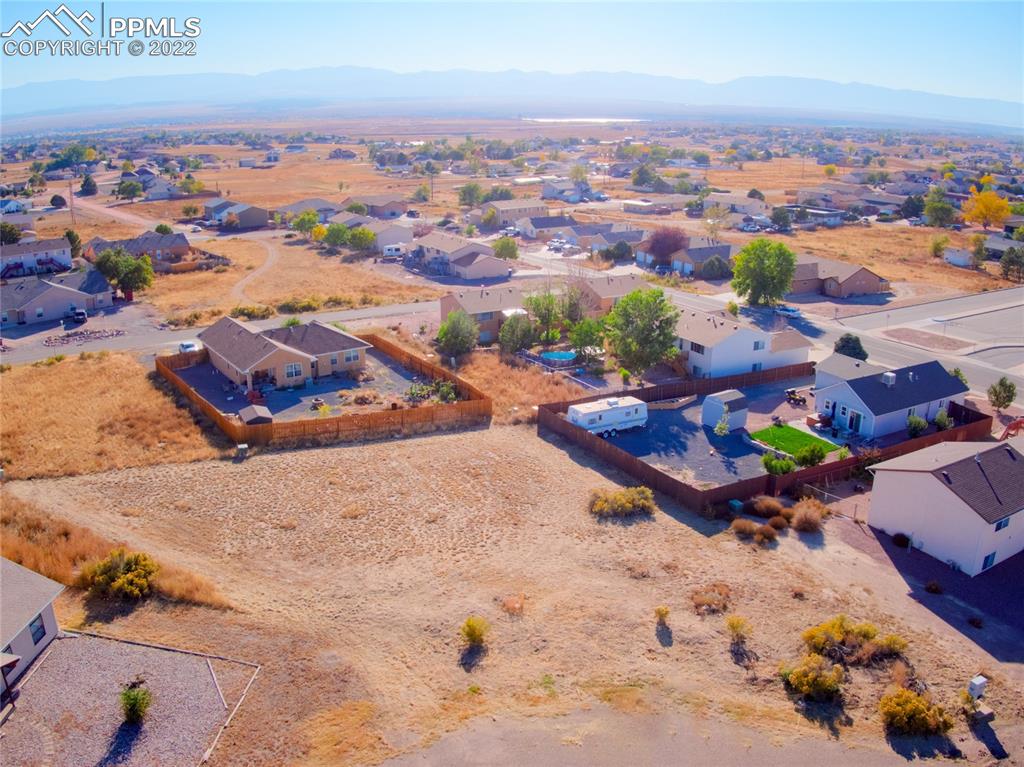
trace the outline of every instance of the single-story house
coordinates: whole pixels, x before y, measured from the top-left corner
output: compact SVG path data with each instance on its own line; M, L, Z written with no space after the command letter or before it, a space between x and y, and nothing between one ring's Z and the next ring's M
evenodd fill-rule
M20 213L24 213L30 209L31 203L27 201L13 198L0 199L0 213L5 214Z
M1001 443L983 442L944 442L871 466L875 477L868 522L873 527L891 535L902 533L910 538L912 546L973 577L1024 550L1024 436Z
M316 379L338 372L359 369L365 365L365 351L372 346L357 337L315 320L305 324L263 330L230 317L222 317L213 325L200 332L198 336L208 351L211 364L236 384L250 388L268 384L281 388L304 385L307 379Z
M962 404L968 388L960 379L952 375L937 361L927 362L898 369L859 375L831 383L815 378L815 399L818 412L829 416L835 426L867 438L876 438L906 429L909 416L915 415L931 422L939 409L947 410L951 402Z
M458 236L435 231L413 241L412 250L418 260L428 271L438 274L447 274L452 273L451 263L461 257L473 254L480 254L493 256L494 251L490 246Z
M62 237L42 240L22 241L16 243L0 245L0 278L6 279L11 277L68 270L72 267L71 246L67 238Z
M393 195L380 194L382 195L372 195L354 196L347 199L341 204L343 209L355 203L360 203L366 206L368 214L375 218L397 218L405 214L409 208L408 204L403 198Z
M317 212L320 223L326 223L334 215L343 210L342 205L320 198L308 198L295 203L277 208L274 212L280 215L284 221L288 221L311 209Z
M570 216L560 215L550 216L533 217L519 219L516 224L523 236L533 239L547 239L559 234L564 234L577 225L577 221Z
M59 628L53 608L53 602L64 589L63 585L3 557L0 561L0 640L0 665L3 669L3 703L7 703L8 691L58 634Z
M204 218L222 226L230 226L233 221L237 221L237 229L251 229L265 227L269 221L269 212L265 209L250 205L220 198L214 198L204 203Z
M134 238L115 241L108 241L98 237L92 239L84 247L83 254L87 260L93 261L104 250L121 248L136 258L147 255L154 261L178 262L187 256L192 252L192 247L186 235L182 233L161 234L154 231L148 231Z
M1003 230L1005 234L1012 236L1018 228L1024 227L1024 215L1010 215L1003 223Z
M675 331L679 358L694 378L725 376L776 368L806 362L812 343L795 330L767 331L723 312L708 312L682 307Z
M740 213L748 215L771 215L771 206L761 199L748 197L742 194L722 192L712 192L704 200L704 210L716 205L723 208L732 213Z
M815 387L826 388L834 384L852 379L870 375L879 375L887 370L887 368L869 363L843 354L834 353L815 364Z
M548 215L548 208L541 199L511 199L491 201L482 204L477 211L471 212L470 217L471 222L479 225L487 213L492 210L496 213L496 224L502 227L513 225L519 220L523 218L542 217Z
M636 290L645 289L647 284L640 275L634 274L624 275L604 275L588 279L579 279L571 282L570 286L578 288L581 295L581 300L588 317L600 317L606 315L622 297Z
M9 279L0 284L0 325L4 327L45 322L55 322L78 310L93 311L112 306L113 288L97 270L91 269Z
M812 223L830 228L840 227L843 224L845 211L834 208L829 208L817 206L811 207L804 205L791 205L781 206L790 212L791 216L794 220L798 214L805 216L808 223Z
M450 273L463 280L483 280L510 277L512 271L507 262L494 256L477 252L471 252L458 257L450 261Z
M748 400L743 393L735 389L730 389L707 395L702 403L701 414L701 424L713 430L718 424L726 412L729 432L745 428L748 414Z
M443 296L440 301L440 318L443 323L451 312L460 310L472 317L479 327L479 342L484 343L491 343L496 340L502 324L509 316L526 313L522 306L522 296L518 287L493 287L454 292Z
M378 220L368 216L347 211L342 211L329 217L328 223L337 223L351 229L357 226L369 224Z
M646 238L647 233L641 229L613 229L613 230L597 234L590 238L589 247L593 250L602 250L613 247L620 242L624 242L634 248L642 241Z
M798 254L790 294L800 294L815 293L835 298L844 298L860 295L879 294L889 292L890 286L889 281L865 267L855 264L812 256L805 254Z
M361 227L375 234L375 251L384 255L398 255L406 253L409 245L413 240L413 233L411 228L381 220L372 219L365 223L360 223Z
M1024 248L1024 243L1016 241L1009 237L998 234L993 234L988 236L985 242L986 253L990 258L999 259L1004 255L1006 251L1012 248Z
M699 275L705 263L713 257L717 257L730 264L736 246L701 236L692 236L684 234L683 239L684 243L683 247L667 256L657 256L650 251L650 239L644 240L638 243L635 248L635 260L638 265L648 268L663 266L686 275Z
M542 199L555 199L570 203L579 203L583 197L592 194L588 182L574 182L568 179L544 180L541 195Z

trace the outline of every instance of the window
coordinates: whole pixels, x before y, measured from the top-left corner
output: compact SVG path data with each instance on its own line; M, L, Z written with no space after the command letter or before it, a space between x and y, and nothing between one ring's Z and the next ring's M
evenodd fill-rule
M330 364L335 367L338 363L338 359L337 355L332 355L330 358Z
M830 409L831 405L831 400L827 399L825 399L823 403L823 409L824 411L828 411Z
M0 320L4 323L8 322L8 316L7 312L3 312L0 316Z
M493 319L493 312L487 311L489 312L482 312L477 314L476 317L478 322L482 322L489 321Z
M597 420L597 419L592 417L587 420L588 425L592 425L596 424Z
M848 412L847 407L848 406L842 405L840 409L840 415L842 416L846 416Z
M999 531L1004 529L1008 527L1009 521L1009 517L999 520L995 525L995 531Z
M945 400L941 399L938 402L938 409L942 409L945 408Z
M41 306L36 309L36 317L41 319L44 315L44 310Z
M698 378L702 377L702 370L700 366L694 365L692 369L692 373L694 377Z
M29 629L31 633L32 639L34 644L38 644L44 637L46 633L46 629L43 620L42 614L35 617L29 625Z
M359 350L347 350L344 355L344 361L347 363L357 362L359 359Z
M753 345L753 351L759 351L765 349L765 341L755 341Z
M760 362L756 362L758 363L753 363L752 366L751 371L753 372L757 372L761 370L762 370L762 363Z
M996 556L996 552L992 552L985 556L982 565L982 570L986 570L990 568L994 565Z
M286 378L296 378L302 376L302 367L300 363L288 363L285 367L285 374Z
M907 417L909 418L915 415L916 407L912 407L908 409L907 413Z
M690 342L690 350L695 353L704 355L705 351L705 347L701 344L694 342Z

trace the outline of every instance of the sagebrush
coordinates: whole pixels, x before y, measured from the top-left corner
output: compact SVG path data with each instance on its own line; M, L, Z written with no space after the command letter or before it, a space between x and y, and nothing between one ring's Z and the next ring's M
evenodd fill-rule
M654 501L653 491L649 488L642 486L637 486L617 490L597 489L592 491L588 506L590 513L600 518L613 517L620 518L641 515L648 515L653 514L657 507Z

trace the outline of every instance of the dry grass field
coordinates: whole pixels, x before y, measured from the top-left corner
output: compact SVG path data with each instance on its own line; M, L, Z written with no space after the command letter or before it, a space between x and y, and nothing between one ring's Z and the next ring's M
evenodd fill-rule
M7 479L69 475L169 462L202 460L220 456L224 448L212 429L202 430L187 410L177 407L172 396L153 384L145 369L129 355L100 353L74 354L59 362L18 366L2 373L2 415L0 421L0 457Z
M36 230L39 238L61 237L67 229L75 229L84 244L96 236L109 240L114 240L134 237L144 231L143 227L126 223L111 216L80 208L76 210L74 224L70 212L66 210L47 215L39 222Z
M1022 688L1006 669L912 598L899 574L844 543L833 520L822 536L788 533L769 549L741 543L718 522L706 522L659 497L662 510L633 524L596 521L586 510L590 490L615 486L615 478L588 456L539 439L527 426L498 428L357 446L264 453L241 463L214 461L138 468L86 476L10 483L8 491L56 515L211 578L237 610L213 614L209 609L143 605L127 616L96 616L73 594L57 605L66 625L88 625L118 635L244 658L264 664L262 674L214 756L213 765L289 765L376 764L392 754L415 751L478 716L544 718L604 704L633 714L641 728L648 714L686 711L712 732L717 719L732 719L746 728L750 738L777 744L837 737L848 747L889 755L876 706L891 677L886 667L851 670L844 713L823 723L803 717L786 695L776 674L780 662L798 657L801 630L841 612L907 638L907 658L939 702L952 709L963 682L983 668L994 677L986 699L999 713L1000 736L1011 754L1019 746ZM722 582L729 615L741 615L751 624L746 646L757 654L744 666L734 663L723 615L698 615L694 596ZM464 655L458 629L468 615L482 615L491 625L485 654ZM961 723L952 738L972 762L981 746ZM653 612L658 604L670 607L667 625L658 629ZM579 732L572 743L586 741L593 733Z
M504 363L496 353L478 351L471 354L459 369L458 374L481 389L493 399L494 422L505 424L531 423L536 421L535 406L541 403L563 401L580 398L587 393L583 388L570 382L562 376L545 374L539 367L528 365L511 365Z

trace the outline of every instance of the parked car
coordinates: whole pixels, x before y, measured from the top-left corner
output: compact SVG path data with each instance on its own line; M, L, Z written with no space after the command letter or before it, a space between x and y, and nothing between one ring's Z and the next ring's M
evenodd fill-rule
M798 308L781 305L775 308L775 314L789 318L797 318L801 317L801 313Z
M594 199L598 201L606 201L609 199L608 195L602 192L598 192L594 194Z
M418 218L420 214L419 214L418 210L410 209L406 211L406 216L410 218Z
M194 352L202 349L202 343L197 340L189 340L179 343L178 349L180 353Z
M203 228L199 225L192 225L190 229L191 232L194 233L201 232Z

